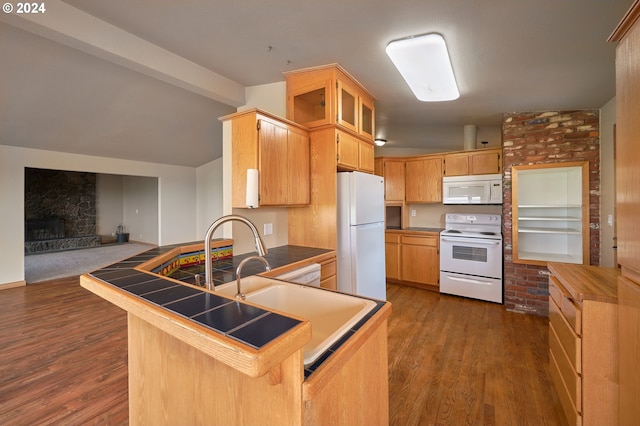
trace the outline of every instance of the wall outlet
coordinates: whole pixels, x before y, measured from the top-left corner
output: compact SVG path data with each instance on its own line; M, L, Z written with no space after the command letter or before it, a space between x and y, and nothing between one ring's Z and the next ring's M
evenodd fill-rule
M272 223L265 223L264 226L263 235L271 235L273 232L273 227Z
M416 216L416 211L415 209L411 209L411 216L414 217Z

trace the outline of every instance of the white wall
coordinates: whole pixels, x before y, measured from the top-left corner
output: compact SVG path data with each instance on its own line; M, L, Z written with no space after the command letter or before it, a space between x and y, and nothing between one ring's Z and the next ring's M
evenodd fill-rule
M0 238L0 286L24 282L24 167L30 167L50 169L152 177L159 177L158 192L158 224L159 229L158 244L163 245L172 244L196 240L196 168L175 166L64 153L0 145L0 222L3 228Z
M375 156L396 157L422 155L446 152L447 151L460 151L464 150L464 126L444 126L431 129L431 133L426 135L422 138L420 147L404 148L395 148L393 140L388 141L388 143L382 147L375 147ZM485 148L498 148L502 146L502 131L501 126L477 126L476 145L476 149ZM415 129L406 129L407 135L407 139L414 139ZM402 143L402 132L395 137ZM486 146L481 144L482 140L489 142ZM457 147L451 150L451 146Z
M250 209L231 209L231 163L230 159L231 141L231 127L227 121L223 126L223 174L224 178L223 197L223 214L236 214L241 215L253 222L262 237L267 248L288 244L288 208L281 207ZM286 82L279 82L246 88L246 94L247 104L237 109L240 111L257 108L283 118L286 118ZM234 253L239 254L255 251L254 241L248 227L238 222L235 222L223 232L225 236L234 239ZM272 224L273 234L264 236L264 224Z
M126 232L130 232L130 240L135 241L153 244L158 244L159 237L158 204L158 179L155 177L123 176L123 219L122 223L126 228Z
M616 243L614 239L615 233L615 172L614 149L614 125L616 121L616 106L615 97L600 109L600 113L600 201L600 266L611 267L615 267L617 262L613 247ZM609 215L613 221L609 224Z
M110 235L116 231L118 225L123 223L123 176L107 174L96 174L96 233L99 235Z
M197 183L197 199L196 203L197 219L197 233L198 239L203 239L208 228L215 220L223 215L223 158L219 158L196 169ZM213 237L216 238L223 238L222 230L217 230Z

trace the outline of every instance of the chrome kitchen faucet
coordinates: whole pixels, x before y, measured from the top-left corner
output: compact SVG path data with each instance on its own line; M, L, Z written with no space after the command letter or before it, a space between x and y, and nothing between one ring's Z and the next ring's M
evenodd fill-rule
M244 217L239 215L227 215L221 217L212 223L206 233L204 242L205 258L205 287L210 290L215 290L212 277L211 246L211 238L216 229L223 224L230 221L238 221L244 223L249 227L253 234L255 241L256 250L259 256L263 257L267 254L267 250L255 226L251 221Z

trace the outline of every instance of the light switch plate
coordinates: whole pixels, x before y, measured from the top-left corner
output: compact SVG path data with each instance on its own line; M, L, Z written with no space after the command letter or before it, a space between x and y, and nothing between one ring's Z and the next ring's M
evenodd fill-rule
M263 235L271 235L273 232L273 228L272 223L266 223L264 224Z

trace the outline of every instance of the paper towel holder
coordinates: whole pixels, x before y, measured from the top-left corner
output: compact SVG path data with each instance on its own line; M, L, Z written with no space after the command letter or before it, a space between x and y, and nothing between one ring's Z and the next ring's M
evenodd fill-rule
M257 169L247 169L246 190L246 207L251 209L259 207L259 201L258 184L259 174Z

